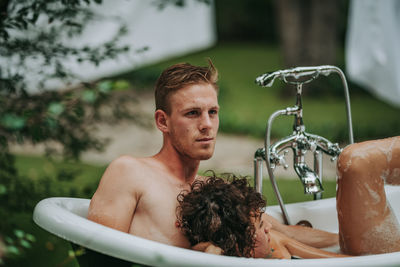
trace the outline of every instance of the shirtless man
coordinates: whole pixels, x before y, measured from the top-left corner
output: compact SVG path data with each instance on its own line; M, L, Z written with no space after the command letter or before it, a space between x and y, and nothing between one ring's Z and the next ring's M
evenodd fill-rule
M216 254L257 257L289 258L294 255L304 258L340 257L346 256L321 250L311 247L275 230L267 217L260 215L265 204L260 195L240 179L234 179L230 184L219 178L211 177L206 182L196 181L189 192L184 192L179 196L178 217L182 230L188 237L194 249ZM338 180L337 205L339 225L340 245L342 252L351 255L377 254L400 251L400 226L386 199L384 184L400 185L400 136L381 140L370 141L351 145L345 148L338 160ZM227 210L230 211L229 217L225 216Z
M209 159L213 154L219 123L219 107L217 97L217 72L210 60L209 67L199 67L188 64L178 64L170 67L161 74L156 84L155 94L156 104L155 119L156 125L163 135L163 145L159 153L151 157L145 158L136 158L129 156L123 156L116 159L108 166L90 203L88 219L118 230L155 241L180 247L189 248L190 244L175 223L176 217L177 195L183 190L187 190L196 179L200 161ZM325 247L339 243L337 235L304 227L284 226L270 216L273 228L290 236L317 247Z
M184 189L188 189L197 176L200 160L209 159L213 154L219 123L217 93L217 72L211 62L209 67L198 67L187 64L178 64L170 67L163 72L156 83L155 92L156 105L155 118L156 127L163 133L163 145L159 153L151 157L143 158L136 158L129 156L123 156L116 159L108 166L92 199L89 208L88 219L121 231L155 241L180 247L188 248L189 244L187 240L175 225L176 218L175 213L177 201L176 197Z

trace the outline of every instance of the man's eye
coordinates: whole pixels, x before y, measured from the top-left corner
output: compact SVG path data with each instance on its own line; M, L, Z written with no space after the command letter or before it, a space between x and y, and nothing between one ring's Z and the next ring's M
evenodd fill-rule
M186 115L191 116L197 115L198 113L198 112L194 110L195 111L190 111L186 113Z
M218 111L216 110L211 110L210 109L209 114L218 114Z

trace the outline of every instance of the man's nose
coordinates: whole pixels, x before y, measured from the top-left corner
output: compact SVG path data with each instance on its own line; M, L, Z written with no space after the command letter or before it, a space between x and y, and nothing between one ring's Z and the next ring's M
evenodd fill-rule
M200 126L200 130L210 129L212 127L212 123L210 115L207 113L206 113L201 116Z

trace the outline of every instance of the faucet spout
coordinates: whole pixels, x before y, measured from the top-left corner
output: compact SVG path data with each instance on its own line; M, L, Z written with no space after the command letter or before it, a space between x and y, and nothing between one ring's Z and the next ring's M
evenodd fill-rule
M304 187L304 193L307 194L314 194L323 192L324 190L321 183L319 178L318 175L305 164L303 163L299 163L301 164L294 164L294 168L302 183Z

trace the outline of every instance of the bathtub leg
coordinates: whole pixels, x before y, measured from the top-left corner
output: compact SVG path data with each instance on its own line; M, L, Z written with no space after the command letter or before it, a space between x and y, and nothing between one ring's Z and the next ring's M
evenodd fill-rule
M379 140L370 141L354 144L346 147L339 157L337 169L338 179L337 204L339 227L339 241L343 253L354 255L376 254L400 251L400 226L387 201L384 188L385 183L396 185L400 185L400 137L395 137Z

